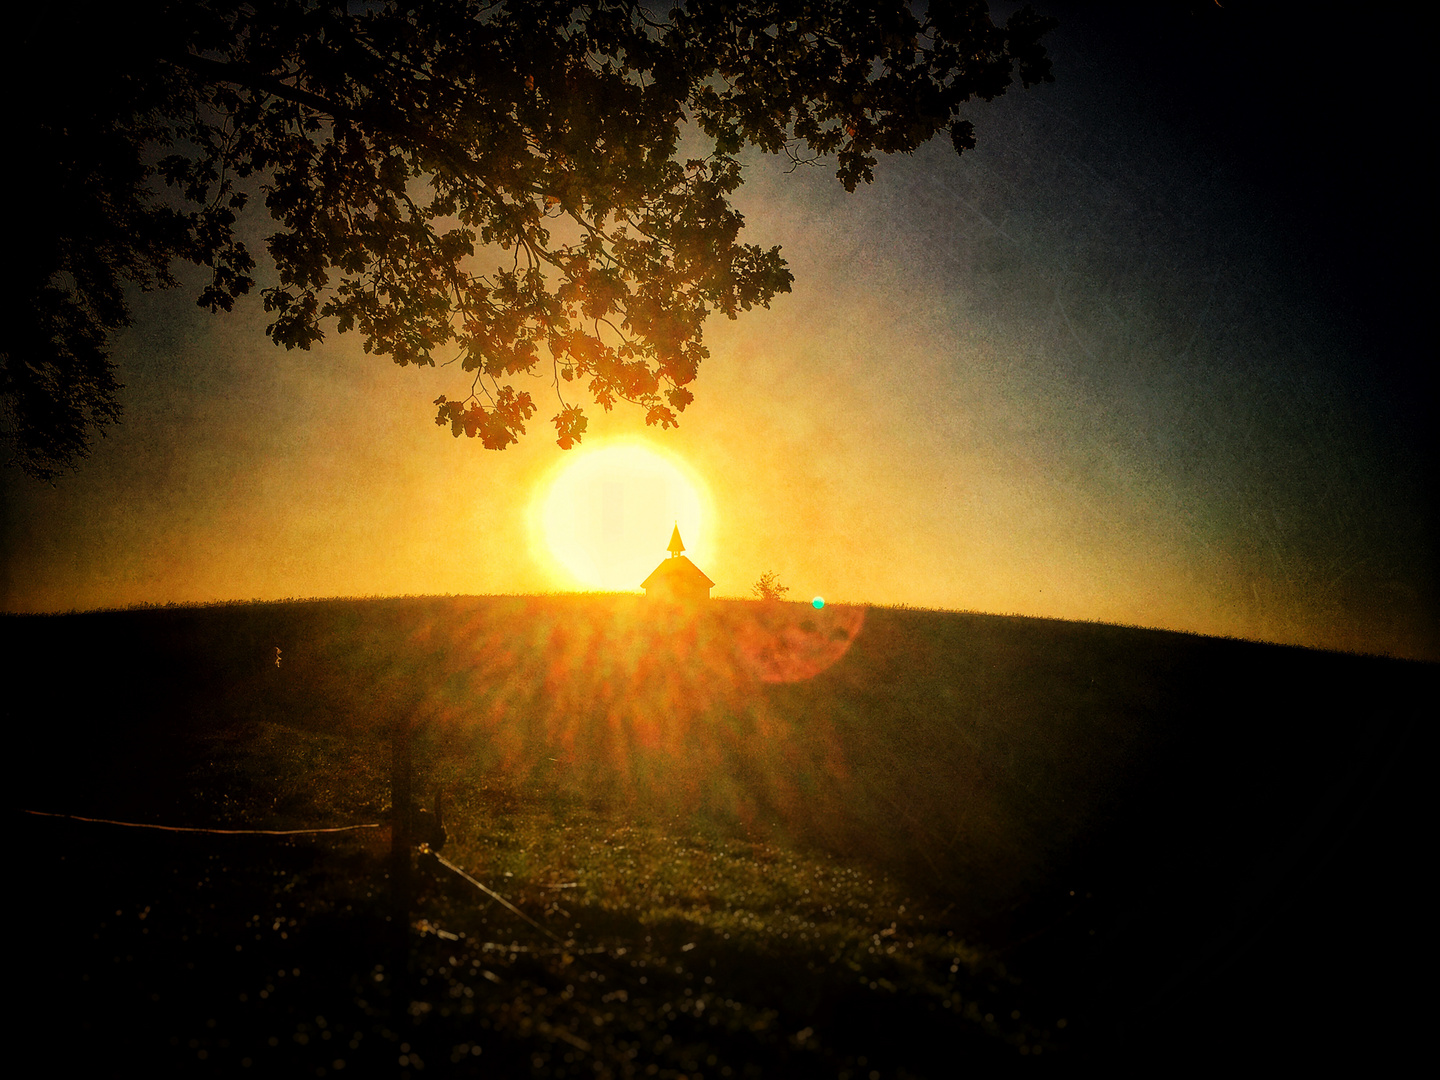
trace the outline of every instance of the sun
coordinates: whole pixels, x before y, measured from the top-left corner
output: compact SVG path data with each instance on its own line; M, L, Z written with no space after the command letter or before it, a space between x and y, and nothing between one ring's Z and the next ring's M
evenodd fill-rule
M705 485L682 463L644 443L634 442L583 450L565 463L542 490L534 519L546 550L573 584L585 588L607 590L635 590L665 555L672 529L677 523L692 560L704 562L709 546Z

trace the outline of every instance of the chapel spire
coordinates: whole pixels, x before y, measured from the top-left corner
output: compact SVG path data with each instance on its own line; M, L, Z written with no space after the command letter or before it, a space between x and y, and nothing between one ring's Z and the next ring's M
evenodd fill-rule
M667 549L670 553L672 557L679 556L685 549L678 530L678 520L674 527L670 541Z

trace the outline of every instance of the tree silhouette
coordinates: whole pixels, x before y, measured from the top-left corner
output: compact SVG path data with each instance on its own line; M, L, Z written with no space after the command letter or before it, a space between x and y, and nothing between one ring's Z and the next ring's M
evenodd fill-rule
M760 600L781 600L790 590L789 586L779 584L777 574L772 571L763 573L752 587L752 591Z
M962 105L1051 77L1041 37L1053 22L1025 9L996 26L984 3L935 0L918 16L904 0L695 0L669 11L632 0L438 0L417 5L317 3L313 0L152 0L136 4L28 5L7 15L3 79L12 160L2 174L15 226L0 305L0 397L16 461L34 477L52 478L87 452L91 435L120 417L109 336L129 321L124 287L171 287L177 258L211 270L198 304L226 311L255 285L255 259L235 231L239 215L257 190L278 229L266 241L276 278L262 293L270 338L288 348L310 348L332 326L400 365L457 362L469 376L461 396L438 398L436 421L498 450L515 441L538 406L517 376L549 377L560 404L551 420L562 448L581 439L587 419L569 391L576 382L606 411L622 400L641 406L648 424L675 425L706 353L701 326L714 311L731 318L790 289L791 276L778 250L739 242L742 219L729 202L742 180L739 155L747 144L805 165L831 158L847 191L871 180L877 154L909 151L946 129L957 152L974 145Z

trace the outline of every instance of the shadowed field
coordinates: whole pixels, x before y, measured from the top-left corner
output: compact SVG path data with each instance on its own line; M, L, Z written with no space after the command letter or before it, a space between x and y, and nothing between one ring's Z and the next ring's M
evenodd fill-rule
M1420 936L1420 720L1436 697L1435 667L1106 626L943 613L715 601L698 616L654 608L631 596L304 602L1 619L11 674L12 785L17 809L231 830L381 825L357 832L293 837L166 833L19 814L27 936L18 953L33 1005L24 1020L62 1054L96 1063L148 1062L151 1069L416 1072L463 1068L493 1075L929 1076L1041 1054L1077 1057L1381 1054L1419 1011L1400 989ZM512 910L421 851L402 866L392 859L393 794L409 785L420 804L444 793L445 859L506 899Z

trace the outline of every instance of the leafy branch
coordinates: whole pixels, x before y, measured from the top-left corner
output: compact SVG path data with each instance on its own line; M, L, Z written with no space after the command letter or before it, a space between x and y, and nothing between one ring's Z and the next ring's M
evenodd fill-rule
M705 320L767 306L793 282L779 250L740 242L744 220L731 204L746 144L809 166L833 155L846 190L871 180L877 153L908 152L944 129L958 151L974 144L962 105L1050 77L1041 37L1051 23L1024 9L999 27L979 4L935 0L918 16L906 2L695 0L663 17L633 0L457 0L444 4L315 5L307 0L257 0L241 7L207 0L154 0L119 11L98 3L84 19L37 8L8 40L3 77L18 87L35 78L53 40L64 40L86 79L19 111L36 173L54 178L55 195L26 223L0 322L0 391L19 462L48 479L86 452L89 432L119 419L106 335L128 322L123 283L169 286L175 257L212 268L200 305L226 311L254 286L255 260L235 231L247 198L235 182L255 176L276 229L266 242L278 279L261 293L273 342L307 350L333 329L359 332L363 349L407 367L454 355L473 380L461 399L437 398L436 423L497 450L516 441L539 406L512 381L547 364L560 409L550 418L562 448L580 441L588 421L561 393L561 383L580 382L602 409L633 402L653 426L677 425L703 361ZM708 151L682 163L676 158L682 129L708 140Z

